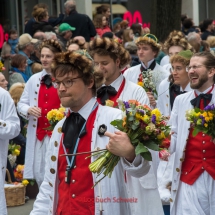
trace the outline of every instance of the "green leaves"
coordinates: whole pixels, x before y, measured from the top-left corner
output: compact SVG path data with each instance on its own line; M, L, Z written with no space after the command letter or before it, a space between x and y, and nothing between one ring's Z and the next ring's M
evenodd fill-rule
M159 151L159 146L152 141L148 140L150 141L145 142L144 144L146 147L155 151Z
M136 155L140 154L145 160L152 161L152 157L150 152L149 151L143 144L139 142L136 148L135 149L135 153Z
M117 119L113 121L110 123L110 124L114 126L116 128L121 131L124 131L123 122L123 120L121 119Z

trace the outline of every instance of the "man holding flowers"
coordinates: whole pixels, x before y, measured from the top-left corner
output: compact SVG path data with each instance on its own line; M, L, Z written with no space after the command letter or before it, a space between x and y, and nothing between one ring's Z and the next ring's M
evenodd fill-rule
M215 102L214 76L215 74L215 58L210 52L203 52L201 53L197 53L192 56L188 69L188 74L190 81L190 85L193 90L185 94L176 97L171 115L170 121L172 132L170 150L171 153L175 152L175 156L171 192L171 214L176 215L180 214L187 215L193 214L198 215L214 214L215 208L215 170L214 166L215 160L215 145L213 140L214 136L209 136L203 122L202 131L194 132L195 128L195 122L191 123L186 112L194 108L203 112L206 112L212 107ZM202 121L206 119L204 113L201 115Z
M142 87L137 85L137 84L125 79L120 71L130 62L130 56L127 50L122 46L116 42L108 38L97 38L90 42L89 50L90 48L90 53L94 60L95 68L104 75L105 80L103 85L97 90L97 99L100 104L105 105L105 100L108 99L109 104L112 100L114 108L117 105L117 100L119 99L124 101L135 100L144 105L150 105L148 97L145 91ZM158 159L157 152L151 150L152 158L151 167L147 175L140 178L136 178L126 173L126 184L128 185L129 195L135 197L139 199L139 204L132 204L132 213L136 215L147 214L148 212L148 208L150 208L150 214L153 215L161 214L163 213L157 186L156 174ZM153 203L149 197L150 195L153 199ZM148 115L144 115L145 119Z
M123 132L118 131L109 123L115 119L121 119L121 110L99 105L95 97L96 91L95 80L103 79L100 74L94 73L92 59L86 51L77 51L56 54L52 73L55 80L53 84L57 88L60 99L63 106L70 108L67 118L62 120L56 125L51 138L47 154L46 171L44 180L41 186L31 215L63 214L64 215L77 214L81 215L90 214L131 214L129 202L112 203L114 197L128 199L124 177L125 170L131 175L135 177L141 177L149 171L150 167L149 163L140 156L136 156L134 148L127 135ZM72 154L92 151L96 148L104 149L107 148L111 152L121 157L120 161L113 171L111 178L104 178L97 186L92 189L93 184L103 176L96 177L89 170L90 159L85 159L90 154L85 154L73 156L60 156L63 154ZM98 130L101 124L107 125L107 131L103 137L98 134ZM111 200L104 202L102 200L108 198Z

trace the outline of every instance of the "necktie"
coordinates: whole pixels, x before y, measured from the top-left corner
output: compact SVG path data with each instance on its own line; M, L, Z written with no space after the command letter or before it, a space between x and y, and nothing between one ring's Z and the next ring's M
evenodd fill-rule
M109 96L116 95L117 93L117 92L114 87L110 86L104 86L100 88L97 92L97 97L100 98L101 98L101 104L104 105L105 105L105 101L109 99Z
M52 85L52 80L50 75L46 74L45 77L44 75L41 81L41 83L46 85L47 88L50 88Z
M84 135L83 132L87 132L85 130L85 128L82 132L79 137L79 135L80 132L86 120L78 113L73 113L75 112L71 113L69 117L66 118L62 127L62 131L64 134L63 145L64 143L65 148L69 149L70 153L73 153L76 143L77 139L82 136ZM75 161L73 164L74 165Z
M204 107L206 107L211 100L212 96L212 94L210 93L206 94L201 94L199 95L195 98L190 101L193 106L199 108L200 108L200 103L202 99L203 101Z

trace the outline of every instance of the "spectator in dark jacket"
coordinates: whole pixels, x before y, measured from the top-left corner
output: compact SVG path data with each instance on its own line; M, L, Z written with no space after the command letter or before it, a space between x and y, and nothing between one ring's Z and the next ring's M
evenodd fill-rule
M75 27L76 29L77 30L73 31L73 36L71 37L82 36L85 38L86 42L89 42L91 37L97 36L96 35L96 30L91 20L88 16L83 14L79 14L76 10L76 5L75 1L71 0L66 2L65 1L64 7L65 5L65 13L67 16L64 20L64 21L62 22L67 23L71 26Z
M35 5L33 9L32 15L33 17L26 23L24 32L30 34L33 38L34 33L33 29L33 25L36 21L34 15L35 17L35 12L38 8L42 8L48 10L48 6L47 5L43 3L38 3L40 4ZM49 18L48 20L48 24L52 26L53 27L57 26L58 24L62 23L62 21L64 18L64 14L59 14L59 17L57 18Z
M201 36L202 40L206 40L208 36L213 36L215 35L214 32L214 26L213 19L207 19L203 21L202 26L202 30L203 32Z

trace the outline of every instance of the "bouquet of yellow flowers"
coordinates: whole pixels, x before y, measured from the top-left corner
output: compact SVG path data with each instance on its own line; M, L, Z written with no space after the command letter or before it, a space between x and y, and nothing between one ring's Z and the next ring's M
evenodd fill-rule
M23 178L24 169L24 165L17 165L17 166L14 172L14 175L17 181L21 182Z
M0 61L0 72L4 71L5 70L4 63L3 65L2 61Z
M202 110L198 108L196 108L186 111L186 119L191 122L191 126L193 129L193 136L195 136L200 132L202 132L209 135L210 136L214 139L215 137L215 105L213 104L205 107L204 110Z
M136 155L140 154L145 160L151 161L152 157L149 149L157 151L163 150L164 148L168 148L170 143L169 139L170 133L170 127L166 123L167 118L163 116L158 109L151 110L147 105L142 105L135 100L123 101L118 100L119 109L123 110L124 119L116 119L110 123L117 129L126 133L130 139L131 143L135 148L135 153ZM95 185L105 177L107 176L111 177L111 175L120 158L107 150L93 153L90 157L96 155L100 155L96 160L89 165L90 171L99 175L103 172L104 177L99 180Z
M63 107L58 108L60 109L53 109L47 113L47 118L50 124L50 127L49 127L45 129L52 130L53 130L56 125L59 121L63 119L66 114L65 111L67 110Z

